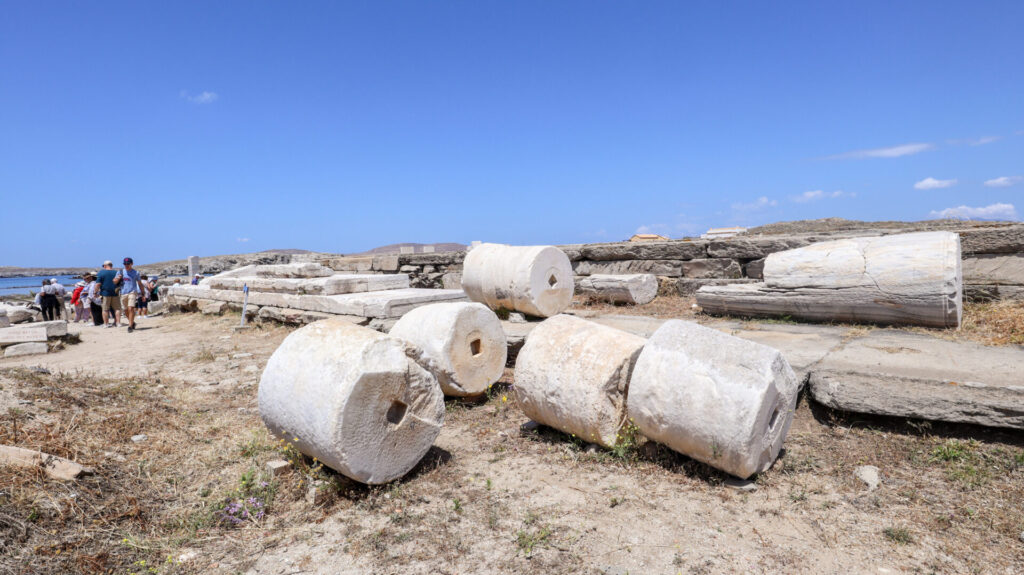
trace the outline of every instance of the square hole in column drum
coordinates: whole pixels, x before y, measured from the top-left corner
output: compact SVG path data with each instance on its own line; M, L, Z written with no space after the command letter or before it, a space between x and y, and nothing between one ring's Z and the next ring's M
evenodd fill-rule
M470 342L471 353L474 357L480 355L482 350L482 343L480 339L475 339Z
M777 406L773 411L769 421L768 426L769 430L774 428L779 416L779 410Z
M548 280L548 282L549 286L553 288L557 283L557 279L555 275L551 275Z
M386 418L389 423L398 425L403 420L407 410L407 405L400 401L393 401L386 414Z

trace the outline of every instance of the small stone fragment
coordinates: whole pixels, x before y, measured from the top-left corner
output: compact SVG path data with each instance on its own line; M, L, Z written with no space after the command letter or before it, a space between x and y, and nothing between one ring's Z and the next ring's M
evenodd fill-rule
M517 312L510 312L508 316L508 321L511 323L527 323L525 315L521 313Z
M148 436L144 434L138 434L131 437L131 441L135 443L139 443L147 440Z
M285 460L273 460L266 463L266 469L269 475L273 478L279 478L291 472L292 468L291 463Z
M867 465L857 467L854 472L855 477L860 480L868 486L869 491L873 491L878 488L880 481L879 469L874 466Z

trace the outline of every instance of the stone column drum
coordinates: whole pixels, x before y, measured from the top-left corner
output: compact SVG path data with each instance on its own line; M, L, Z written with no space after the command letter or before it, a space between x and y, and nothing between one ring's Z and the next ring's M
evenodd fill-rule
M507 341L500 321L492 310L479 303L454 302L431 304L413 309L404 315L389 332L390 336L399 338L420 347L444 393L451 396L473 396L484 392L502 376L507 356Z
M382 484L400 478L412 469L428 451L441 428L444 416L443 394L434 376L415 359L422 352L403 341L338 319L328 319L305 326L288 336L270 358L261 378L258 395L260 415L273 434L292 444L299 450L352 479L369 484Z
M550 317L563 311L570 305L574 290L574 275L569 259L563 251L551 246L512 246L484 243L468 252L463 263L462 287L471 300L482 303L495 310L502 308L539 317Z
M959 234L948 232L923 232L876 237L836 240L771 254L766 258L763 271L764 283L701 287L697 294L697 302L706 312L741 315L786 315L814 321L847 321L959 328L962 316L962 266Z
M652 335L638 359L630 382L628 412L630 419L646 437L664 444L676 451L743 479L769 468L779 453L790 426L797 399L798 383L794 372L778 350L689 322L669 320Z
M583 440L611 448L618 444L618 435L626 419L626 400L630 377L635 362L645 343L644 338L619 330L567 315L558 315L543 322L532 330L517 358L515 369L515 398L520 407L532 420L575 435Z

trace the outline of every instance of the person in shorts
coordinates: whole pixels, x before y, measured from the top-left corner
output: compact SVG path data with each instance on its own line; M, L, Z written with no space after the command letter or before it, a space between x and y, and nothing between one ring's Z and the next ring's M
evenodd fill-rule
M127 256L123 261L124 268L117 275L121 289L120 298L121 302L121 306L124 310L128 321L128 333L135 331L136 308L137 304L144 299L144 294L140 272L133 268L133 259Z
M103 322L105 327L111 327L110 320L113 319L113 327L118 327L120 323L121 302L117 295L118 272L113 269L113 263L108 260L103 263L102 269L97 275L97 282L99 286L100 295L102 299L101 308Z

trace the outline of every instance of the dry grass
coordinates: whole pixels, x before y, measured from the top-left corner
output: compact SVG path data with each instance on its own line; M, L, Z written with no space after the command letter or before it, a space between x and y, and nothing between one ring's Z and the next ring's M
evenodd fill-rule
M965 304L961 331L966 338L989 345L1024 345L1024 301L1005 300L994 302Z

